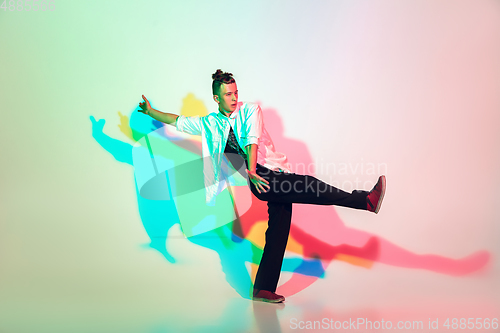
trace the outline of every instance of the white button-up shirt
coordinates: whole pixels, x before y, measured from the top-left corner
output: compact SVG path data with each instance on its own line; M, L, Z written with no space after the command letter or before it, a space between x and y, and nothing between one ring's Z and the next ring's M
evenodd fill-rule
M203 170L207 204L214 205L216 196L226 187L226 176L221 174L221 165L223 161L223 155L226 145L230 129L232 127L239 145L246 152L245 147L250 144L258 144L256 162L272 170L291 172L291 167L284 154L276 152L272 141L264 126L261 107L257 104L239 102L235 111L228 117L219 112L215 112L203 117L197 116L193 117L179 116L176 122L176 127L179 131L194 135L201 135L202 139Z

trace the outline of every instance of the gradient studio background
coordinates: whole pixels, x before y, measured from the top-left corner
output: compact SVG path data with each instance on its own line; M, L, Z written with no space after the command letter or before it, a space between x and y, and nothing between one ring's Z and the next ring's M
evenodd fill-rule
M273 332L301 331L291 327L292 320L350 319L421 320L455 318L500 318L499 268L500 100L500 3L496 1L155 1L55 1L55 11L0 11L1 184L0 237L0 332L258 332L269 312ZM256 305L240 296L227 280L218 253L187 240L167 213L162 217L171 224L166 245L171 260L152 248L139 211L133 167L116 159L93 138L91 116L106 120L102 133L128 147L134 144L125 126L145 93L155 108L179 114L186 103L195 103L199 110L216 111L210 90L211 74L218 68L235 73L241 101L258 101L265 111L266 125L279 150L313 165L316 176L350 191L355 180L369 189L378 176L367 171L371 165L383 165L389 187L379 215L342 208L296 208L293 224L317 239L336 247L347 243L361 248L371 236L378 239L380 260L366 265L347 260L331 260L323 277L293 295L279 309ZM425 255L441 256L452 262L478 253L488 263L471 274L459 275L451 266L441 273L418 262ZM161 207L153 215L162 219ZM283 273L283 283L292 275Z

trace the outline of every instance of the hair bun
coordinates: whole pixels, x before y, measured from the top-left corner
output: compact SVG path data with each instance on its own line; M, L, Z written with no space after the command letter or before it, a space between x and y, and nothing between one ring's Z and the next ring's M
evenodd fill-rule
M212 79L215 80L220 80L220 76L224 73L223 72L221 69L217 69L217 71L212 75Z

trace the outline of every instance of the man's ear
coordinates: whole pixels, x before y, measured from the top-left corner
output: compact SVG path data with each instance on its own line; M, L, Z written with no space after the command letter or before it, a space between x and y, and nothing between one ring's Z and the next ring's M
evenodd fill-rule
M213 95L214 101L219 104L220 103L219 100L219 96L217 95Z

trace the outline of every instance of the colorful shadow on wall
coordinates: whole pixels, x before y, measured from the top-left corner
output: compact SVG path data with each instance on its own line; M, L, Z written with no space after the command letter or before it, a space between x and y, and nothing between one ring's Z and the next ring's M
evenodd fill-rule
M97 120L91 115L92 133L95 140L118 161L134 166L138 208L143 225L151 241L149 246L157 250L171 263L177 262L167 251L167 236L170 228L179 223L188 241L217 252L228 283L241 297L249 299L264 244L267 221L267 205L253 196L248 188L244 170L232 168L230 163L226 165L227 184L223 184L215 206L206 206L203 179L203 166L200 138L177 132L173 126L167 126L139 112L132 112L130 119L119 112L120 120L119 128L134 144L130 144L108 137L103 131L105 119ZM301 291L318 279L325 277L325 270L335 259L368 269L376 262L402 267L424 269L449 275L459 276L475 271L485 266L489 260L489 252L479 251L465 258L458 260L430 254L415 254L373 234L351 228L347 228L337 215L334 206L295 205L294 215L282 271L294 273L290 279L278 287L277 293L289 296ZM272 134L275 145L288 156L291 163L298 162L307 164L313 162L305 143L284 137L281 119L276 110L263 109L266 126ZM192 94L188 94L184 100L180 114L188 116L208 114L205 105Z

